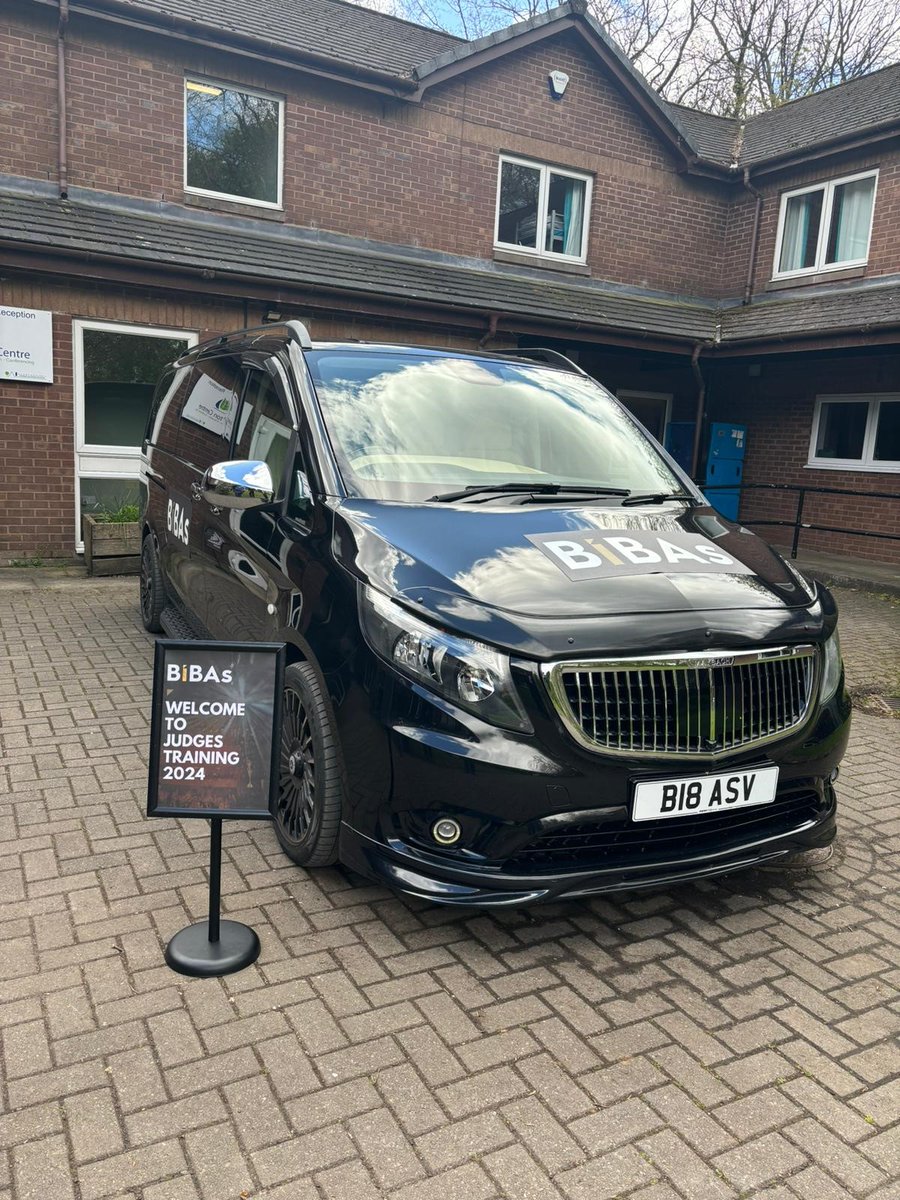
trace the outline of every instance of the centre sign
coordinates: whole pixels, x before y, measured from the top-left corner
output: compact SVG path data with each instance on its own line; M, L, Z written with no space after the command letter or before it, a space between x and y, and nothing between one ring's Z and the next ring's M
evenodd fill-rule
M48 311L0 306L0 379L28 382L54 383L53 367L52 313Z

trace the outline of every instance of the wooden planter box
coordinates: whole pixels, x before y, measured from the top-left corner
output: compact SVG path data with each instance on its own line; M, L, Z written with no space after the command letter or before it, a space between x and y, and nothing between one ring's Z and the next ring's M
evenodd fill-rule
M139 573L141 543L139 522L114 523L100 522L87 514L84 518L84 531L85 561L89 575L101 576Z

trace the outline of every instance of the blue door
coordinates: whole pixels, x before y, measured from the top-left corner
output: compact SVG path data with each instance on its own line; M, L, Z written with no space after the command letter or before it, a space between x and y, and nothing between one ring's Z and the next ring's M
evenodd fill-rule
M712 423L710 429L710 444L706 472L705 484L709 489L709 499L713 507L724 516L737 521L740 501L740 484L742 480L743 463L746 441L746 426L726 423Z
M665 440L665 447L676 461L686 472L690 473L692 466L693 448L695 425L694 421L672 421L667 425Z

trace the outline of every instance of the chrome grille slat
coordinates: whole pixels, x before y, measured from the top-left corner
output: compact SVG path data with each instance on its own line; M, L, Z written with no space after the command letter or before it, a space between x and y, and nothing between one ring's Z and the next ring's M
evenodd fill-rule
M562 719L578 741L592 749L632 756L712 756L774 739L800 725L808 715L816 684L818 655L816 647L809 645L756 652L704 653L603 661L559 663L545 669L551 694Z

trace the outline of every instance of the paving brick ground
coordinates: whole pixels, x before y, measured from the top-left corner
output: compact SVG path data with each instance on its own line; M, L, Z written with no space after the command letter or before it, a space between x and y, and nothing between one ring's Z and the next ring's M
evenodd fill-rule
M285 861L268 826L227 827L223 907L260 931L264 951L256 967L222 981L189 981L164 967L161 947L172 933L205 913L206 825L143 818L151 642L138 625L133 582L10 577L0 583L0 899L0 1199L8 1200L357 1200L676 1200L900 1198L900 738L895 720L861 715L841 779L842 825L835 858L813 872L748 872L713 884L494 915L452 912L405 901L332 870L308 876ZM897 610L871 598L849 604L844 647L856 671L881 663L898 636Z
M833 590L840 606L842 635L850 650L846 664L848 684L860 706L869 711L885 714L893 711L900 716L900 598L892 596L876 596L867 592L842 588Z

